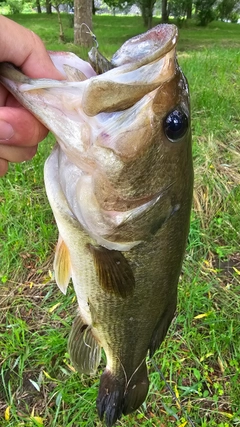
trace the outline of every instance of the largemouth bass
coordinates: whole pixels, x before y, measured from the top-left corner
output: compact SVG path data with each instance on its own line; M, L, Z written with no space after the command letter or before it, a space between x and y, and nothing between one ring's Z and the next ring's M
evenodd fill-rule
M28 110L32 112L55 135L57 143L46 163L44 172L47 195L59 230L59 237L54 262L55 278L60 289L65 293L71 277L77 297L78 312L69 337L68 348L73 365L80 373L93 374L100 363L102 347L106 356L106 368L101 377L97 403L99 416L110 427L124 414L128 414L137 409L146 398L149 385L146 363L147 352L152 356L163 340L176 311L177 289L189 228L193 181L189 95L188 84L176 60L177 27L171 25L161 25L129 40L114 54L108 71L98 76L91 65L72 54L64 53L50 53L54 63L65 77L65 81L30 79L7 63L0 66L0 80Z

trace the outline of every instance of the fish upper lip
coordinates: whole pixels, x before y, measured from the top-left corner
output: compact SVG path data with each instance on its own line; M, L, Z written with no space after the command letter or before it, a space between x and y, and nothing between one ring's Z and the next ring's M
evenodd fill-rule
M144 33L136 36L125 42L113 56L111 61L114 66L129 66L132 64L137 64L140 66L147 64L161 58L176 45L178 36L178 30L176 26L167 24L162 24L156 26Z
M135 37L124 43L120 49L113 55L112 62L116 67L98 76L91 78L83 95L83 111L90 117L102 112L112 112L126 109L133 105L145 95L152 91L168 80L172 79L174 75L176 65L174 60L175 56L175 46L177 42L178 30L174 25L165 24L157 26L145 33ZM145 52L148 47L148 53Z

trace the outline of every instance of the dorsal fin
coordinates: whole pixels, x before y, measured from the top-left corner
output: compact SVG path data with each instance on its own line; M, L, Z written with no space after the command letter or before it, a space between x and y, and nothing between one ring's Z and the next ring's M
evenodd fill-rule
M73 323L68 342L68 349L71 361L76 370L80 373L89 374L94 374L100 362L101 356L101 348L92 333L92 328L84 323L80 315L78 315Z
M53 266L55 274L55 279L58 286L63 293L66 294L69 282L71 275L71 268L70 255L67 247L61 236L59 235L58 243L57 243L55 255L54 262Z
M88 247L90 251L93 256L94 262L100 285L106 292L113 293L118 296L125 298L132 294L134 289L135 283L134 275L130 266L128 262L122 253L118 251L114 250L110 250L105 248L101 246L96 247L90 244L89 243Z

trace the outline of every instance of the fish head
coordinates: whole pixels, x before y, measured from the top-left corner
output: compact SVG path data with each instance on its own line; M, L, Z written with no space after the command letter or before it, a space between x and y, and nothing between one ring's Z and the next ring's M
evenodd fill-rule
M190 98L187 80L178 64L176 56L177 28L172 25L160 25L126 42L112 58L112 63L118 67L99 77L96 83L95 104L90 104L91 93L83 108L87 114L95 114L97 109L98 130L95 134L94 151L97 166L95 170L95 194L102 208L109 210L123 210L133 208L162 195L169 188L176 193L178 199L184 197L183 192L188 191L191 185L192 177ZM106 82L111 75L111 81Z
M98 76L88 63L71 54L51 54L53 62L65 77L64 81L28 78L5 64L0 65L0 80L26 108L27 108L54 134L59 145L59 175L62 187L73 213L86 230L100 243L108 247L105 241L99 240L98 236L112 236L116 227L134 218L163 198L173 199L173 211L188 195L191 200L192 170L189 92L187 82L177 62L176 56L177 26L165 24L154 28L125 42L113 56L111 61L113 68ZM70 180L70 176L74 176L74 180Z

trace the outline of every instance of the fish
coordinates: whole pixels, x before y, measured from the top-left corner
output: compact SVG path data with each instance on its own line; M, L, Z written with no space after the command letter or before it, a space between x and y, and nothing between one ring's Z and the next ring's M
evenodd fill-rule
M149 387L146 358L153 355L163 341L176 312L177 302L177 291L189 230L193 185L193 164L192 159L190 97L188 83L177 61L176 50L178 31L174 25L162 24L126 41L108 62L107 70L102 67L98 75L94 69L98 69L98 52L91 52L91 61L94 67L71 53L49 53L55 66L62 72L65 80L31 79L8 63L0 64L0 80L24 107L31 111L55 136L57 142L43 168L47 196L55 218L59 233L54 262L55 281L65 295L71 278L78 302L77 312L68 341L68 351L73 365L78 372L90 375L97 373L103 349L106 357L106 366L101 376L96 402L99 418L111 427L124 415L135 412L146 399Z

